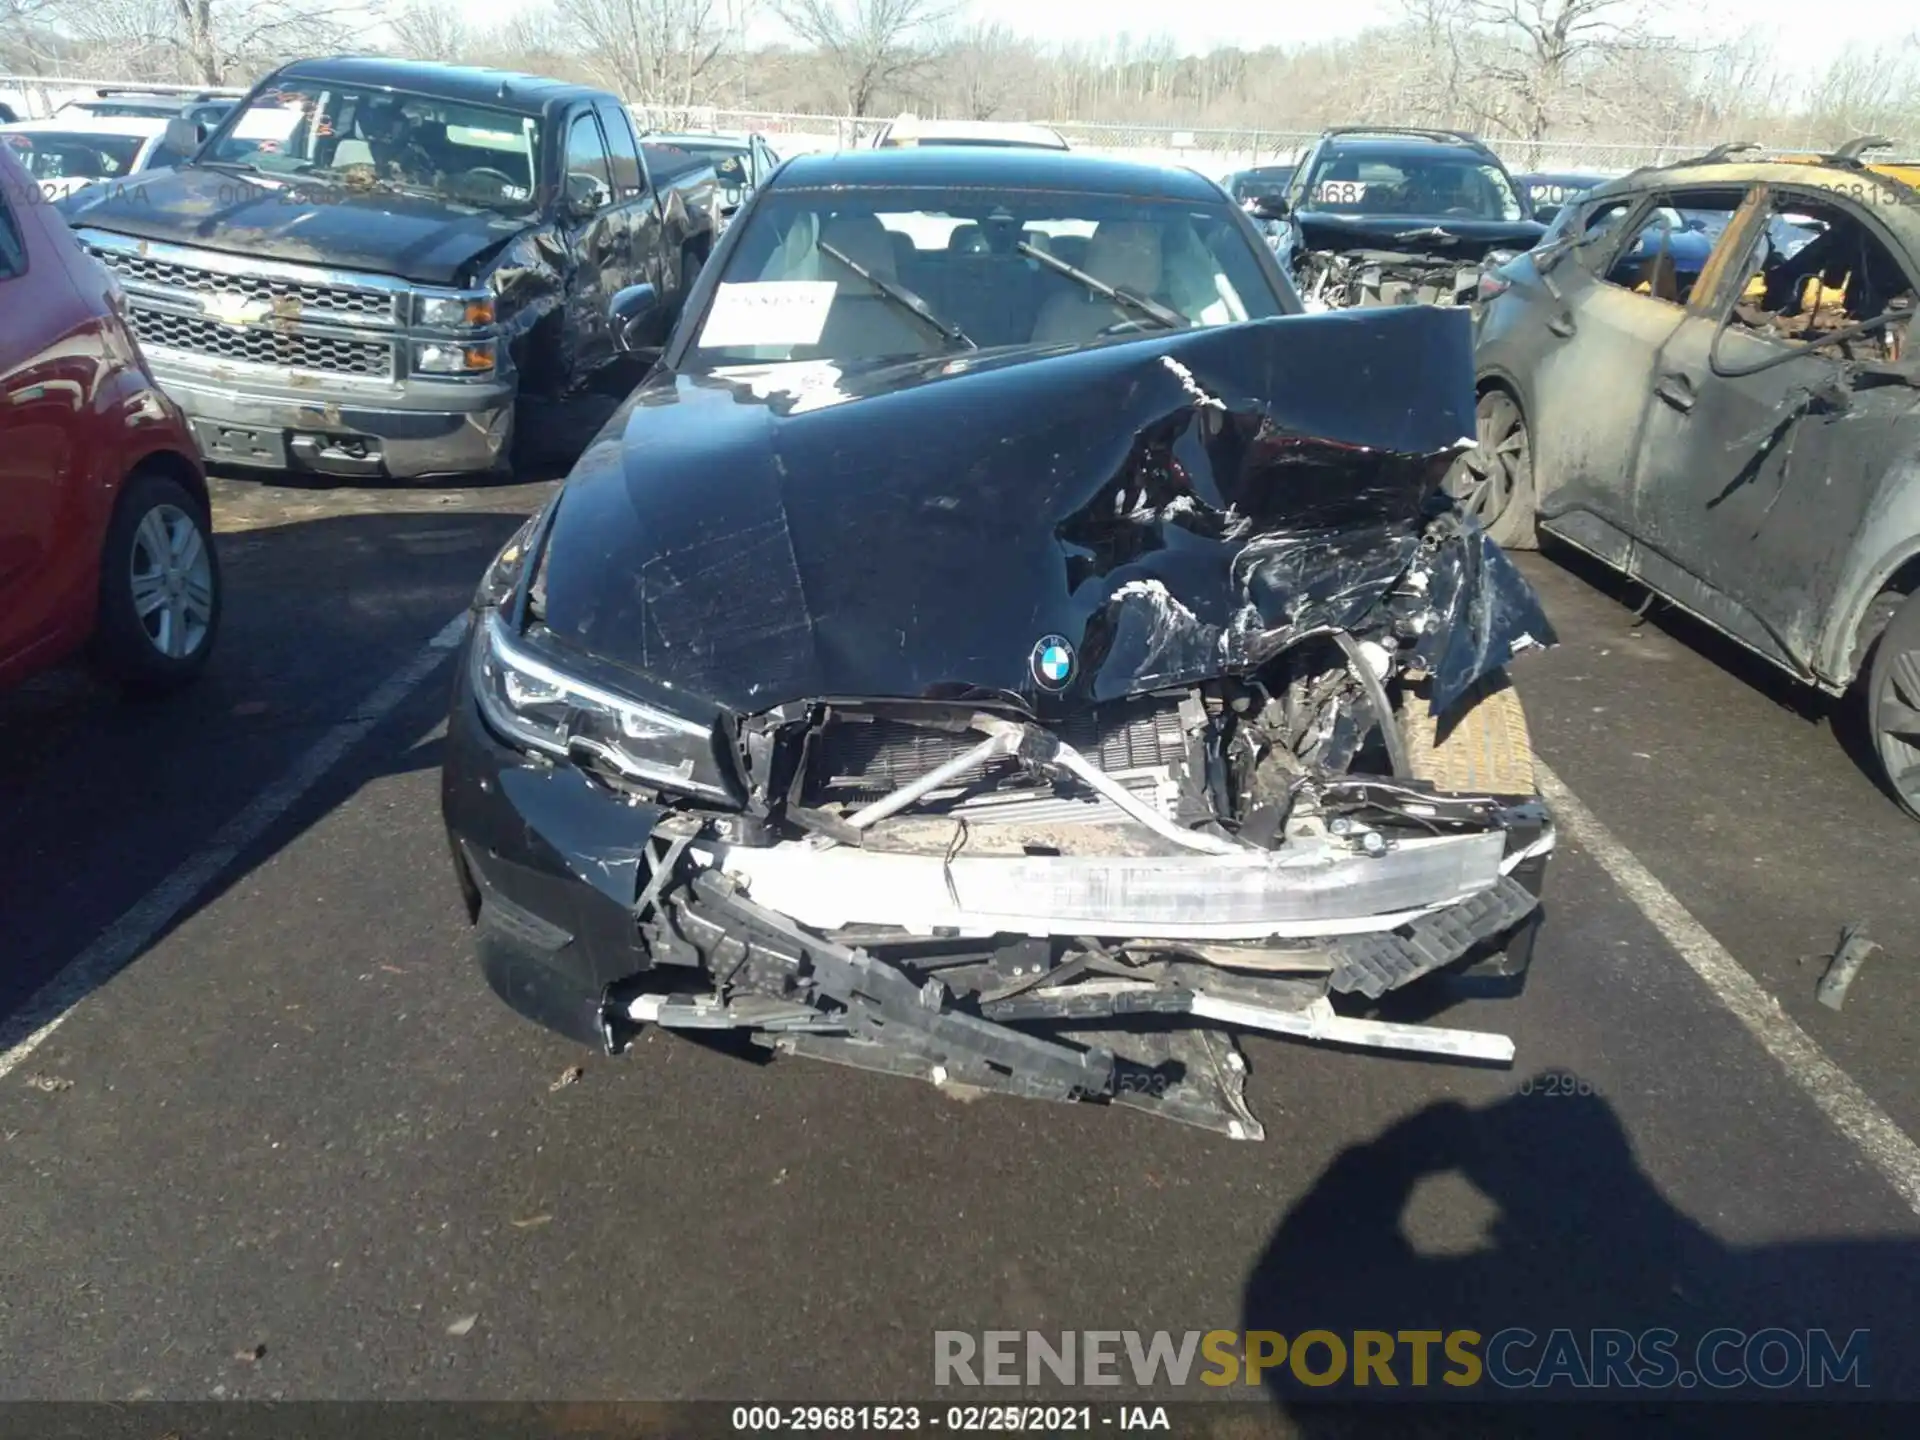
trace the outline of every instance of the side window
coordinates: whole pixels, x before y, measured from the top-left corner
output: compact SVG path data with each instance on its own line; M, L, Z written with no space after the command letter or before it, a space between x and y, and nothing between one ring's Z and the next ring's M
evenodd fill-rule
M636 198L644 193L645 187L638 146L631 124L624 110L614 106L602 105L599 110L610 146L615 194L622 201ZM569 170L574 169L570 159Z
M1917 299L1913 279L1880 238L1860 217L1830 202L1778 194L1772 198L1767 218L1738 267L1739 282L1728 323L1759 337L1814 348L1847 360L1898 361L1910 353L1909 333ZM1827 338L1883 317L1892 318L1868 334Z
M1630 219L1637 233L1617 236L1623 242L1606 247L1604 282L1678 306L1685 306L1745 199L1745 187L1686 192L1657 192Z
M7 196L0 192L0 281L11 279L25 274L27 267L24 239L15 221Z
M569 199L598 207L607 204L612 191L611 162L597 121L591 110L577 113L569 128L565 153L566 191Z

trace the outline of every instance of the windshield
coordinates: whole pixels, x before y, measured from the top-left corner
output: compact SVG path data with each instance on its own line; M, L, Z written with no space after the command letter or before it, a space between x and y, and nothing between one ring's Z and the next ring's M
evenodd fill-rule
M145 138L49 131L29 133L15 132L5 135L5 141L35 180L85 179L90 180L111 179L131 173Z
M319 179L433 195L455 202L521 215L533 212L539 182L540 126L536 117L397 92L314 81L285 84L259 94L228 121L201 159L205 162L238 166L271 175Z
M1521 202L1509 177L1498 164L1471 154L1409 154L1387 157L1334 153L1322 157L1309 180L1304 209L1338 215L1437 218L1451 216L1487 221L1516 222L1524 218Z
M1257 198L1276 198L1284 195L1294 173L1293 166L1280 169L1241 172L1231 177L1230 192L1236 200L1244 201Z
M1212 326L1285 313L1248 237L1227 207L1027 190L972 190L958 203L950 190L914 188L776 192L757 205L731 257L687 359L691 366L794 360L862 361L930 356L955 347L1074 343L1180 325Z

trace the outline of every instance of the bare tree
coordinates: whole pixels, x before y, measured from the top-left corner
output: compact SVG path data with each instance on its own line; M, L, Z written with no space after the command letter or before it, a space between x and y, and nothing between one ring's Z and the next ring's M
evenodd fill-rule
M586 45L588 63L638 103L686 106L695 102L702 83L729 48L739 43L748 18L746 0L557 0L558 13L578 32Z
M412 0L392 16L389 22L397 47L401 54L410 58L428 60L448 60L463 57L471 53L472 46L468 30L456 6L449 0Z
M59 0L59 22L72 36L115 58L124 67L144 74L215 85L246 76L288 54L342 48L352 32L349 27L363 25L374 4L303 0Z
M880 94L899 91L918 77L928 62L931 39L964 8L965 0L774 0L774 10L798 38L818 50L834 71L848 115L866 117Z
M1017 39L1008 27L1000 23L976 22L942 37L937 45L944 58L940 69L942 98L965 119L990 120L1007 108L1021 88L1031 88L1032 48Z
M1645 0L1460 0L1459 16L1468 25L1504 39L1507 54L1486 64L1483 73L1506 88L1510 101L1509 124L1523 139L1542 141L1582 96L1582 83L1591 67L1621 52L1644 47L1650 42Z

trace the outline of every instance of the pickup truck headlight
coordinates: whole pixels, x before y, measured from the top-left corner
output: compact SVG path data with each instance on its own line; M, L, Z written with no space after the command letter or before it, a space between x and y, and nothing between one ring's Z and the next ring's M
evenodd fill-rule
M438 341L416 342L413 347L413 372L417 374L460 377L489 377L495 372L497 357L495 341L490 340L480 341Z
M419 293L415 294L413 323L420 326L450 329L477 328L493 324L496 317L494 298L488 293Z
M480 631L472 647L472 687L486 721L506 740L535 752L572 759L647 785L732 805L735 797L719 765L715 731L711 727L661 710L565 673L512 638L497 611L479 616Z

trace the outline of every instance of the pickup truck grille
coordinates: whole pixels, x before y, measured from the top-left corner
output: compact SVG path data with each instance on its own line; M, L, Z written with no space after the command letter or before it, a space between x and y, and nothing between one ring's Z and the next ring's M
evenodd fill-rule
M391 323L395 320L395 298L392 292L293 282L202 269L133 253L94 248L92 253L113 272L134 286L195 295L227 294L272 302L286 318L343 319Z
M130 296L129 320L142 343L264 365L385 378L393 372L393 350L390 343L350 339L264 327L232 326L215 321L147 308Z

